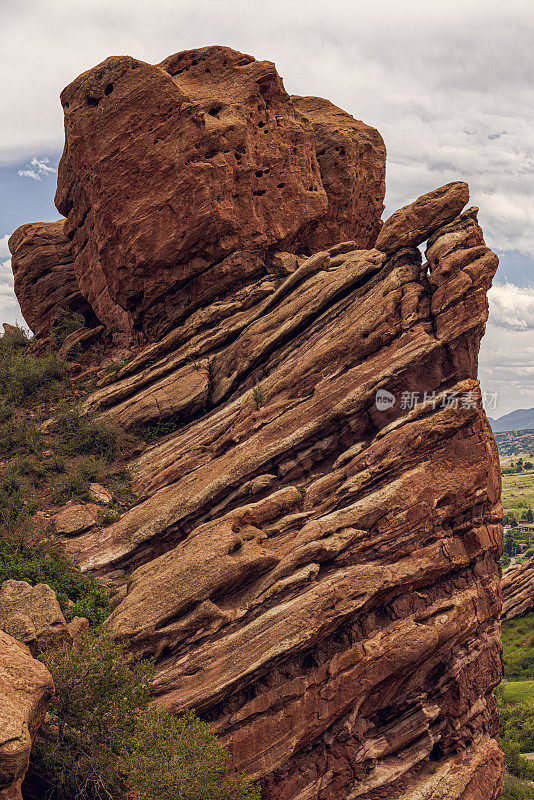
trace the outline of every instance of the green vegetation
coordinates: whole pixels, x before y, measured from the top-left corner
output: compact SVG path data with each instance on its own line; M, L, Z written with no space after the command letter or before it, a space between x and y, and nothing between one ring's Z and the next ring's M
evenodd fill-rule
M53 354L38 357L27 350L30 341L22 329L18 328L9 329L0 340L0 395L6 407L10 404L30 406L36 403L58 398L65 386L64 375L64 367Z
M81 328L85 326L85 319L83 315L63 308L57 310L53 326L53 334L56 345L60 347L68 336Z
M520 459L517 461L507 462L503 460L501 468L503 487L502 498L505 515L505 523L532 522L534 518L534 474L532 462Z
M116 426L101 422L87 415L82 415L72 406L59 415L57 422L51 431L56 434L60 447L66 455L92 455L97 456L111 462L118 454L120 437L126 437Z
M50 800L112 800L126 796L142 800L245 800L259 800L259 791L242 777L228 774L229 755L211 734L207 725L190 713L178 718L167 713L148 710L149 690L153 672L152 664L129 659L124 646L103 635L88 635L75 648L59 647L48 651L41 657L54 678L56 693L50 708L55 720L38 740L33 758L34 765L48 789Z
M501 796L502 800L517 800L523 798L534 798L530 782L534 780L534 763L521 756L521 753L534 752L534 612L523 617L502 623L503 652L505 665L505 679L495 691L501 719L501 743L505 754L506 772L504 792Z
M266 401L264 393L260 383L256 379L256 383L253 389L253 399L257 409L259 409L264 406Z
M75 561L64 553L61 547L50 537L32 540L21 535L3 533L0 537L0 583L7 579L24 580L31 584L46 583L55 591L67 621L78 616L86 617L92 626L98 626L110 613L110 592L102 587L89 575L80 573Z
M506 772L504 780L504 790L501 796L501 800L534 800L534 788Z
M511 681L518 681L530 683L534 675L534 612L523 617L514 619L502 624L502 636L505 667L505 676L507 680L507 691L513 692Z

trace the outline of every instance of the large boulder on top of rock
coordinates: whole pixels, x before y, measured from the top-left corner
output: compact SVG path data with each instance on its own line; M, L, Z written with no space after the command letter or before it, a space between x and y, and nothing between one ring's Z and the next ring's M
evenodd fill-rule
M27 223L18 228L11 236L8 243L12 256L11 263L14 276L14 287L25 321L36 336L45 336L49 334L51 326L59 309L81 313L89 322L95 318L89 303L80 292L74 270L74 255L71 243L63 233L64 220L50 223Z
M44 718L48 704L54 690L52 677L44 665L32 657L28 648L4 632L0 630L0 800L22 800L21 785L29 763L29 758L33 739Z
M25 581L7 580L2 583L0 590L0 629L33 649L41 649L60 642L68 641L70 637L66 621L59 605L55 592L46 584L31 585Z
M385 150L379 134L325 101L290 100L273 65L224 47L217 46L177 53L156 66L128 57L113 57L75 79L61 94L65 118L66 147L59 168L56 205L67 218L65 229L75 251L74 268L80 288L102 322L133 330L155 331L197 306L234 290L265 270L263 260L269 250L305 250L336 238L335 220L338 216L347 238L357 238L367 247L378 231L384 191Z
M353 240L360 249L372 248L380 230L385 188L386 149L380 133L323 98L292 96L293 105L311 121L315 136L317 157L323 185L327 195L328 205L326 213L303 238L311 253L324 249L344 240Z
M447 184L420 197L412 203L398 210L386 220L377 238L375 246L378 250L389 253L393 252L401 247L416 246L427 240L433 232L442 226L454 220L466 205L469 199L469 189L467 183L458 181Z

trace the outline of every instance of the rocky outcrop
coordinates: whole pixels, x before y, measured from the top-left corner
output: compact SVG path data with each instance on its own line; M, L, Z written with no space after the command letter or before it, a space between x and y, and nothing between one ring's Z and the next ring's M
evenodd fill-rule
M15 291L25 320L36 336L47 335L59 309L76 312L84 315L90 322L94 317L90 304L80 292L74 271L74 256L71 243L63 233L64 222L62 220L52 223L29 223L22 226L11 236L8 243L11 252Z
M275 251L308 253L343 238L355 240L359 247L371 246L379 229L384 194L385 148L379 133L319 98L289 98L273 65L221 46L177 53L156 66L127 57L113 57L76 79L61 95L65 118L66 145L59 169L56 205L66 217L63 236L56 227L40 225L36 234L58 237L58 258L67 259L76 281L72 291L80 292L101 322L128 334L156 338L195 309L229 298L267 273ZM55 254L20 244L29 232L20 228L11 240L14 268L30 326L37 331L48 323L44 296L53 277L41 280L41 272L48 273ZM30 294L37 303L31 310Z
M420 197L413 203L395 212L384 224L376 240L376 248L387 253L394 252L401 247L415 247L427 240L434 231L451 222L457 217L469 200L469 190L466 182L453 182Z
M525 563L510 567L503 574L502 585L503 599L502 618L506 620L521 616L534 610L534 559L531 559Z
M415 248L401 248L391 255L343 244L305 260L280 286L264 287L255 304L244 309L238 302L219 312L219 320L199 315L124 366L116 379L87 398L86 407L122 419L144 418L154 393L189 375L205 382L204 408L175 412L185 426L145 451L132 465L141 501L110 527L78 536L68 544L83 565L115 578L137 566L128 579L128 593L109 619L108 627L141 653L157 657L156 703L177 711L192 706L205 715L231 750L236 766L263 783L266 798L410 797L477 798L481 784L492 799L499 792L501 760L492 688L501 678L499 634L500 477L495 443L482 409L476 376L478 347L487 315L486 296L498 259L485 247L474 208L437 230L429 223L427 264ZM376 404L382 392L396 401L384 410Z
M502 676L499 627L502 536L499 463L495 442L481 405L476 359L488 312L486 297L498 260L486 246L464 184L443 186L392 216L379 231L381 145L377 135L323 100L287 98L273 66L220 47L178 54L156 68L128 58L114 58L78 78L63 94L68 145L60 168L58 198L72 240L80 249L74 266L83 291L105 323L121 308L132 330L162 337L137 351L114 373L103 372L83 408L132 428L172 421L176 426L130 462L138 501L115 522L64 540L81 565L122 586L121 598L107 623L107 630L156 662L155 703L176 712L195 707L230 750L236 767L262 783L264 800L496 800L501 788L502 762L493 689ZM424 264L417 244L427 241Z
M44 665L32 657L28 648L4 632L0 630L0 800L22 800L21 785L28 766L31 747L33 739L44 718L48 704L54 690L52 678Z
M70 636L67 624L60 607L55 592L46 584L31 585L25 581L7 580L2 583L0 590L0 629L29 647L34 651L41 650L59 643L70 641Z

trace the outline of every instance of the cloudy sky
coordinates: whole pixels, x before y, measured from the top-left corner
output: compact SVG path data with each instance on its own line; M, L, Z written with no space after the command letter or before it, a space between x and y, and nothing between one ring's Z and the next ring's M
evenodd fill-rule
M380 130L388 148L386 213L451 180L466 179L471 186L471 203L478 205L488 244L498 252L501 262L491 294L491 315L481 357L481 380L488 394L498 393L497 408L488 410L495 417L517 408L534 406L534 63L534 4L529 0L448 0L442 3L414 0L384 0L380 3L354 0L170 0L33 0L0 0L0 315L1 321L22 320L12 292L7 237L22 222L58 219L52 200L63 135L59 91L77 75L112 54L129 54L153 63L179 50L217 42L275 62L289 92L324 96Z

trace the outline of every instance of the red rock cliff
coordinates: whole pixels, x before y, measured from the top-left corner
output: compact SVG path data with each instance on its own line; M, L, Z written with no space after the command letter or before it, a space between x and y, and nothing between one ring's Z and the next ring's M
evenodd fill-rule
M288 98L272 65L220 47L177 54L156 68L129 58L112 58L79 78L61 94L66 116L66 142L57 195L75 255L73 268L80 291L101 321L156 340L144 347L85 401L85 410L115 418L126 427L172 419L184 425L148 448L131 463L140 500L113 525L69 539L68 546L83 564L128 587L107 628L158 663L154 702L176 711L196 707L231 750L236 767L262 782L265 800L495 800L501 789L502 763L493 690L502 674L499 633L501 525L500 474L495 442L480 403L476 359L487 316L487 296L498 259L486 246L464 183L448 184L399 211L381 227L384 151L378 134L321 99ZM417 245L427 242L424 264Z

